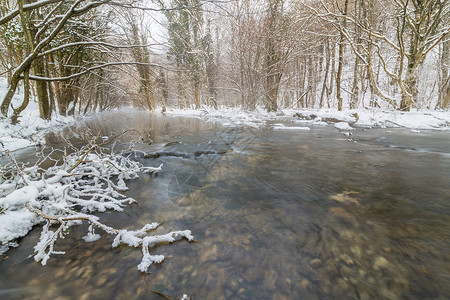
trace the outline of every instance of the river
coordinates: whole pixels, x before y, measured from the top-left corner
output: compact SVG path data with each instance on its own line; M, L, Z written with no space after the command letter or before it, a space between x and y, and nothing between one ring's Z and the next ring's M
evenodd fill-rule
M449 132L414 132L404 129L356 129L349 137L331 126L312 126L310 130L273 130L270 122L261 128L227 127L193 118L166 116L159 114L137 113L133 115L117 114L106 122L104 117L90 121L88 126L106 136L132 127L149 134L151 139L131 133L121 139L141 139L135 146L148 154L135 156L143 165L154 166L164 163L163 170L156 176L144 175L127 183L130 189L126 194L138 201L139 205L131 205L123 213L109 212L98 214L103 222L116 228L139 229L146 223L165 221L156 233L189 229L199 243L179 242L154 248L151 253L164 254L167 258L162 264L152 266L146 276L136 270L142 256L140 249L124 247L111 249L112 237L105 235L95 243L86 243L80 238L86 234L86 226L73 227L67 239L57 241L57 250L67 251L65 255L53 255L45 268L29 257L41 231L37 227L26 237L20 240L20 247L11 249L0 265L0 299L165 299L151 291L158 291L177 299L184 293L199 299L448 299L450 292L450 142ZM19 161L32 160L35 152L30 149L15 153ZM48 135L47 142L56 148L62 141L55 135ZM78 136L72 129L64 133L72 139Z

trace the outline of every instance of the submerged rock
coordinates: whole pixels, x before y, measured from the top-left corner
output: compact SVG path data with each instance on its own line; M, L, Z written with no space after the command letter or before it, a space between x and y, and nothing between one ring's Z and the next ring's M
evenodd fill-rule
M389 263L385 258L381 256L377 256L375 260L373 265L373 269L376 270L380 270L382 268L388 268L390 264Z
M310 265L314 268L315 268L319 267L322 263L320 259L316 258L317 259L314 259L310 261Z

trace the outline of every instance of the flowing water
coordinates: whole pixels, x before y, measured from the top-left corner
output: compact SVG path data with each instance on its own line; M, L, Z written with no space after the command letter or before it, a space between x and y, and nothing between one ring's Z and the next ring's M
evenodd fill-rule
M142 113L131 116L117 115L105 125L104 119L92 120L90 127L109 135L127 128L136 128L151 135L152 143L146 138L135 146L147 153L136 158L145 165L154 166L164 163L163 170L156 176L144 175L127 183L130 189L126 194L140 203L128 207L123 214L112 212L99 214L102 221L117 228L139 229L145 223L165 221L157 233L190 228L198 243L179 242L154 248L153 254L163 254L168 258L161 264L152 266L149 274L145 275L136 270L142 255L139 249L123 247L111 249L112 238L105 235L96 243L85 243L81 238L86 233L86 226L73 227L68 238L57 243L57 250L66 250L66 255L52 257L44 268L29 257L40 232L38 227L20 241L21 246L10 250L0 266L0 299L165 299L151 291L159 291L178 300L184 292L197 299L449 299L450 292L450 140L448 132L417 133L402 129L357 129L349 138L331 126L313 126L310 131L272 130L270 124L261 129L224 127L192 118L172 117ZM33 152L29 150L15 154L22 160L31 159ZM48 135L48 142L56 145L62 141Z

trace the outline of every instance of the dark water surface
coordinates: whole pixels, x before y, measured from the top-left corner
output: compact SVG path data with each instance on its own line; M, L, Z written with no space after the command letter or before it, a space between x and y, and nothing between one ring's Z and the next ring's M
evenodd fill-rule
M40 233L39 227L20 241L21 246L7 252L9 257L0 263L0 299L164 299L151 292L156 290L179 300L184 292L197 299L450 299L450 136L448 132L415 133L405 129L356 129L349 138L331 126L317 126L308 131L273 131L269 123L264 129L230 128L192 118L181 118L142 113L131 116L118 115L105 126L103 136L129 128L137 128L150 134L151 146L146 139L136 147L154 155L136 157L145 165L154 166L164 163L163 171L155 177L144 175L128 183L130 189L126 194L139 202L139 206L131 204L123 214L112 212L99 214L103 222L117 228L139 229L146 223L166 221L157 233L189 228L200 243L193 244L183 241L154 248L153 254L163 254L168 258L162 264L152 266L146 277L136 269L142 257L140 249L122 247L111 249L112 237L103 234L102 239L94 243L85 243L81 238L86 232L86 226L73 227L69 237L57 243L57 250L66 250L66 255L52 257L44 268L29 257ZM17 153L18 159L27 160L34 154L30 150ZM104 118L90 122L91 128L98 129L105 125ZM60 143L59 138L48 136L49 142ZM129 135L139 140L142 135Z

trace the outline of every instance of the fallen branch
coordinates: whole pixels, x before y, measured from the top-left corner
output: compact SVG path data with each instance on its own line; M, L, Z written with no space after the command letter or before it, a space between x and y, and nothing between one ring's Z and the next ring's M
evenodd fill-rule
M154 293L164 298L172 300L177 300L164 294L160 292L156 291L151 291Z
M22 179L24 184L27 185L28 185L28 183L26 179L24 178L23 174L23 170L19 166L15 159L13 158L9 150L5 150L5 151L9 158L12 163L16 169L18 173Z
M67 170L67 173L71 173L76 167L82 163L87 155L98 146L96 145L94 145L85 152L77 161L74 165Z
M70 233L68 229L72 226L85 223L89 225L87 234L82 239L87 242L94 242L102 236L94 231L98 229L104 232L115 236L112 247L123 245L142 248L143 258L137 269L146 273L153 263L160 263L166 258L162 255L151 255L150 249L159 244L172 243L184 238L190 241L195 242L189 230L171 232L159 235L149 235L149 231L154 230L159 227L161 223L150 223L138 230L127 230L114 228L103 223L92 213L101 212L112 209L121 212L124 206L137 201L120 193L128 189L124 181L138 177L140 173L157 173L162 169L162 164L158 167L146 167L136 161L130 159L131 155L105 154L101 146L90 142L90 149L79 150L69 155L64 151L63 161L62 165L55 162L54 166L44 170L37 165L25 168L21 167L8 151L12 165L0 168L0 174L11 173L11 178L0 177L0 213L0 254L4 253L9 247L18 245L15 240L26 235L34 226L44 222L39 240L34 249L34 259L45 266L52 255L65 253L56 250L56 243L59 238L63 238ZM45 156L42 162L50 157ZM65 170L68 165L72 167Z

